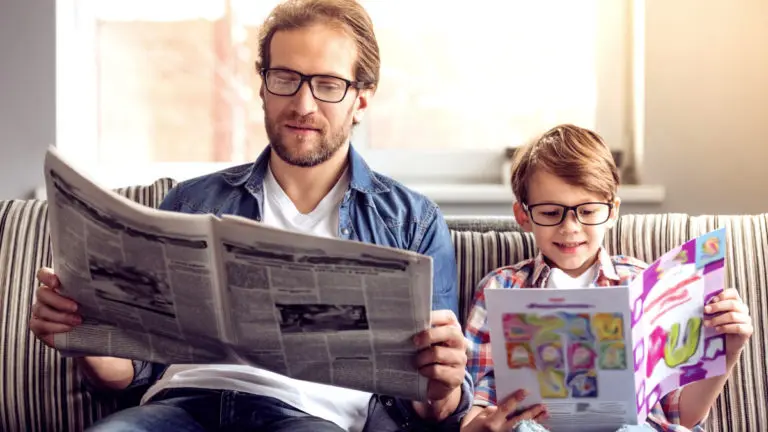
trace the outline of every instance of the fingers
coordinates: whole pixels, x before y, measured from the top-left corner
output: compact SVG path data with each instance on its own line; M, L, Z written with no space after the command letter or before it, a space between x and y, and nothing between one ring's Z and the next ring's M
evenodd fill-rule
M451 325L443 325L438 327L434 327L421 332L414 337L414 342L418 348L424 348L434 345L441 344L453 348L466 349L466 341L460 327Z
M737 289L731 288L727 288L729 289L725 289L719 294L714 298L713 297L712 302L720 301L728 299L740 299L740 296Z
M505 418L514 412L517 408L518 403L524 400L528 393L524 389L519 389L503 400L499 405L499 414Z
M37 302L56 310L74 313L77 311L77 303L53 290L49 286L41 285L36 291Z
M520 422L524 420L534 420L540 417L546 417L547 415L545 405L539 404L531 407L520 414L511 418L504 423L504 430L511 429Z
M715 329L718 333L725 334L736 334L746 336L752 336L754 329L752 325L747 323L748 324L729 324L717 326Z
M423 376L427 378L432 382L436 382L443 386L442 390L451 390L462 385L464 378L464 367L451 366L438 364L431 364L419 368L419 373Z
M465 367L467 360L466 350L441 346L433 346L419 352L416 357L416 367L419 368L433 364L440 364L444 365Z
M748 313L748 308L744 302L739 299L727 299L705 305L704 312L708 314L712 314L731 311L738 311Z
M52 308L42 302L37 302L32 307L32 313L33 317L43 321L69 325L78 325L83 321L79 315Z
M439 310L431 312L431 326L439 326L454 325L460 327L460 325L456 316L451 310Z
M739 312L727 312L710 319L704 321L704 325L707 327L716 327L728 324L737 324L750 323L751 319L749 315Z
M37 278L40 283L47 286L55 289L60 287L60 281L51 268L43 267L38 270L37 274Z

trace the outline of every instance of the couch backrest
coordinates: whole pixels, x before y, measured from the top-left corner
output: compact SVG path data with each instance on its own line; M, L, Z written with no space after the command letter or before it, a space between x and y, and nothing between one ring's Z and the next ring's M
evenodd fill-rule
M41 201L0 201L0 431L79 431L121 406L135 402L132 398L116 399L95 394L83 384L73 362L38 342L29 332L28 323L36 283L35 272L40 266L49 266L51 262L46 202ZM762 347L768 346L768 335L764 328L768 321L768 214L756 216L711 216L691 217L679 214L623 216L606 240L606 247L613 253L628 254L650 263L669 249L696 235L723 226L728 228L727 277L729 285L738 288L750 308L755 324L755 334L709 421L708 431L768 431L768 419L765 402L768 398L768 373ZM477 282L492 269L533 256L537 250L531 234L523 234L511 218L448 218L459 267L460 309L462 322L468 311ZM150 186L121 189L120 193L142 204L157 207L174 182L164 178Z
M662 254L687 240L720 227L727 228L726 281L728 286L737 288L749 308L754 322L755 332L742 357L709 419L707 431L768 431L768 369L765 358L765 348L768 344L768 291L768 214L749 216L690 216L682 214L661 214L656 215L624 215L606 237L605 246L610 253L629 255L650 263L659 258ZM460 312L462 320L468 315L476 285L490 270L534 256L538 252L532 234L523 233L511 217L468 220L463 218L448 218L459 267Z
M47 202L34 200L0 201L0 431L79 431L117 408L127 400L95 395L85 387L72 361L63 358L33 337L28 326L35 289L37 285L35 276L38 268L51 265L50 242L47 221ZM164 178L149 186L118 189L119 193L142 204L157 207L174 182Z

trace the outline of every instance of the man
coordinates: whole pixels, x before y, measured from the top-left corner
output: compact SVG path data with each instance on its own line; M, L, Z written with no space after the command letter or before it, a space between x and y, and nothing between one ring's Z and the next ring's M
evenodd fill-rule
M379 80L379 51L369 16L354 0L298 0L278 5L262 27L257 68L263 79L260 91L270 145L255 162L181 183L164 199L161 209L190 213L234 214L252 218L274 227L413 250L433 257L434 268L432 328L414 337L414 343L421 349L415 360L421 374L429 379L427 402L414 402L293 379L256 368L238 365L179 365L163 366L114 358L94 357L78 358L78 365L92 384L109 389L150 386L140 405L115 414L95 424L93 430L259 430L282 431L394 430L455 428L471 403L472 385L465 372L466 358L464 337L457 321L456 264L447 226L435 204L390 179L371 171L348 142L353 125L360 122ZM52 347L54 333L67 332L81 322L74 302L64 297L66 290L48 268L38 273L40 284L30 326L36 336Z

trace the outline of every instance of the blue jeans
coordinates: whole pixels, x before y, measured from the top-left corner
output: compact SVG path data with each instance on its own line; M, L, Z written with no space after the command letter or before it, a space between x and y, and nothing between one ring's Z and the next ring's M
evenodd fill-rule
M154 431L198 432L215 431L253 431L338 432L343 430L336 424L307 414L274 398L226 390L186 389L172 389L161 392L146 404L117 412L95 423L88 431L93 432L108 432L129 431L133 432Z

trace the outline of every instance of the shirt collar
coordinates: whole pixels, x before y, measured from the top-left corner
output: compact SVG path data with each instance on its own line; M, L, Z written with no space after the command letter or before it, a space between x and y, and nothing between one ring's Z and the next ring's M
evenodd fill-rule
M598 272L594 283L599 286L604 285L601 281L606 279L609 280L619 282L620 280L610 255L602 246L598 253ZM552 268L547 263L542 253L540 251L534 260L534 264L531 281L531 286L538 287L542 287L546 286Z

